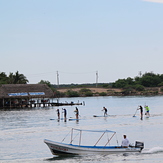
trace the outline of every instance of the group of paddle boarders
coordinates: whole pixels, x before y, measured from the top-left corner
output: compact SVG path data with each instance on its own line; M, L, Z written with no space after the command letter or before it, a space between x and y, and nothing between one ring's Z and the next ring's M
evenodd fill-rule
M79 119L79 109L76 107L74 111L75 113L76 119ZM64 116L64 119L67 119L67 110L64 108L62 108L62 112ZM58 109L56 109L58 120L60 119L60 110Z
M145 105L144 107L146 112L145 113L146 117L149 117L150 116L149 111L149 109L150 111L149 106ZM137 110L140 110L140 119L143 120L143 106L142 108L141 104Z

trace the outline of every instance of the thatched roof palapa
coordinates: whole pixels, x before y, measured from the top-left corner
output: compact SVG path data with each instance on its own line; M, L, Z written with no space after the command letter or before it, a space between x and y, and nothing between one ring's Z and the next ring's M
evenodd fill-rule
M5 85L1 85L0 90L0 99L7 98L52 98L53 96L53 91L45 84L3 84Z

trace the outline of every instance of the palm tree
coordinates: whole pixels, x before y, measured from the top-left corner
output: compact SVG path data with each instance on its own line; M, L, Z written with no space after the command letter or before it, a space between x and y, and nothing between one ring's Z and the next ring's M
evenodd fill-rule
M20 73L17 71L14 76L14 84L27 84L27 82L29 82L26 77L22 74L18 74Z
M15 74L11 73L9 74L8 81L9 84L27 84L29 82L26 77L22 74L19 74L18 70Z
M9 76L8 77L8 84L13 84L14 82L14 74L10 72Z

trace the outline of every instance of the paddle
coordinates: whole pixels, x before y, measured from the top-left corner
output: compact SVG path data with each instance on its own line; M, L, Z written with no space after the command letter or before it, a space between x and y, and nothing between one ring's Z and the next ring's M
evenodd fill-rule
M133 117L136 117L136 114L138 109L136 109L135 114L134 113Z

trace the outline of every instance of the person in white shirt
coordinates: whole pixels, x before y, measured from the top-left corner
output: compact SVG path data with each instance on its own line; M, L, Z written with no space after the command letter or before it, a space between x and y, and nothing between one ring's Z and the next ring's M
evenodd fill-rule
M128 148L129 144L130 144L129 140L128 140L126 135L123 135L124 139L123 138L121 146L124 148Z

